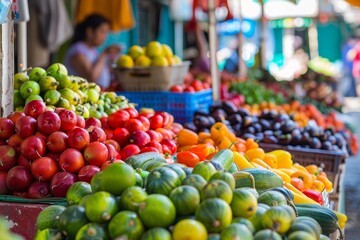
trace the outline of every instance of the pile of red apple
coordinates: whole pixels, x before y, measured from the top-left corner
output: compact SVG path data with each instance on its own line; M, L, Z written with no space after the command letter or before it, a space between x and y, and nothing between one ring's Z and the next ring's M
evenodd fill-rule
M207 82L196 79L189 82L185 82L182 84L176 84L172 86L171 85L170 91L173 92L192 92L196 92L208 89L212 88L211 87L211 85Z
M112 163L139 153L152 151L167 154L174 154L177 150L176 144L173 138L175 134L170 128L174 126L172 114L164 113L145 113L139 114L136 109L130 108L123 109L101 119L91 118L85 120L72 111L57 107L54 112L47 110L45 104L37 99L26 104L23 112L14 112L6 118L0 118L0 195L12 194L17 196L36 199L50 197L64 197L69 187L77 181L90 182L93 175L102 170Z

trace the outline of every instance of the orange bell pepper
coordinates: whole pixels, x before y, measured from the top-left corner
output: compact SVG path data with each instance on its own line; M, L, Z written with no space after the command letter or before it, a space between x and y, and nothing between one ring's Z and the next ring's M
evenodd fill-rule
M179 163L187 165L189 167L194 167L197 163L201 162L200 161L199 157L195 154L189 151L185 151L177 153L176 157L176 161Z
M211 138L215 141L220 138L228 135L229 130L225 124L221 122L216 122L210 129Z
M247 150L254 149L260 148L259 147L258 143L256 143L254 139L249 138L247 139L246 140L246 144L245 142L246 148Z
M272 168L276 168L278 167L277 160L276 156L268 153L266 153L264 159L263 159L265 163L269 165Z
M301 179L304 183L304 190L309 189L313 183L313 179L311 175L311 174L305 172L299 171L297 171L291 175L291 178L297 178Z
M250 160L255 159L253 158L257 158L263 160L265 156L265 153L263 149L259 148L255 148L253 149L248 150L245 152L245 156Z
M199 144L194 146L193 146L190 148L189 149L190 152L194 153L199 157L200 161L204 160L208 155L214 152L215 152L215 147L212 146L208 144Z
M179 146L190 145L194 145L198 143L199 139L198 134L190 130L186 129L181 129L178 134L177 137L177 141L179 145Z

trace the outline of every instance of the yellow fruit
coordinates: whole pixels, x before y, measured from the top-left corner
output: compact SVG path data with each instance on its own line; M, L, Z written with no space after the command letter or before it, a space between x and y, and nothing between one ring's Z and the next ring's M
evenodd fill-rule
M117 65L118 67L131 68L134 66L134 62L132 58L128 55L124 54L119 57L117 61Z
M159 56L163 56L163 48L161 44L159 42L155 41L152 41L148 43L146 47L146 55L151 58Z
M148 57L144 55L140 55L142 56L137 57L135 61L135 66L140 66L147 67L151 65L151 59Z
M206 240L207 238L207 231L204 225L200 222L196 220L188 219L184 219L177 223L174 228L172 236L173 236L173 240Z
M169 64L166 58L162 56L157 56L153 58L152 57L151 66L158 66L165 67L169 65Z
M127 54L134 60L136 60L139 56L144 55L144 51L142 47L138 45L134 45L130 47Z
M175 55L173 58L174 58L175 64L181 64L182 62L181 58Z
M173 52L171 48L167 45L166 44L162 44L162 48L163 54L165 57L169 58L173 56Z

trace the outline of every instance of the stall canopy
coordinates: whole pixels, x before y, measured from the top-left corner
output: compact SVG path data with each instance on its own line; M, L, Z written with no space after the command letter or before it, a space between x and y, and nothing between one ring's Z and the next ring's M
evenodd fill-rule
M348 3L354 6L360 7L360 1L358 0L346 0Z

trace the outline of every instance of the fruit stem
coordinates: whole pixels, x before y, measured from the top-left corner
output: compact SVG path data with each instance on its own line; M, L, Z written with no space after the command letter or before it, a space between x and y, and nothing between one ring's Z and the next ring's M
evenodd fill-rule
M340 234L340 239L343 240L344 239L342 230L341 229L338 223L337 221L336 226Z

